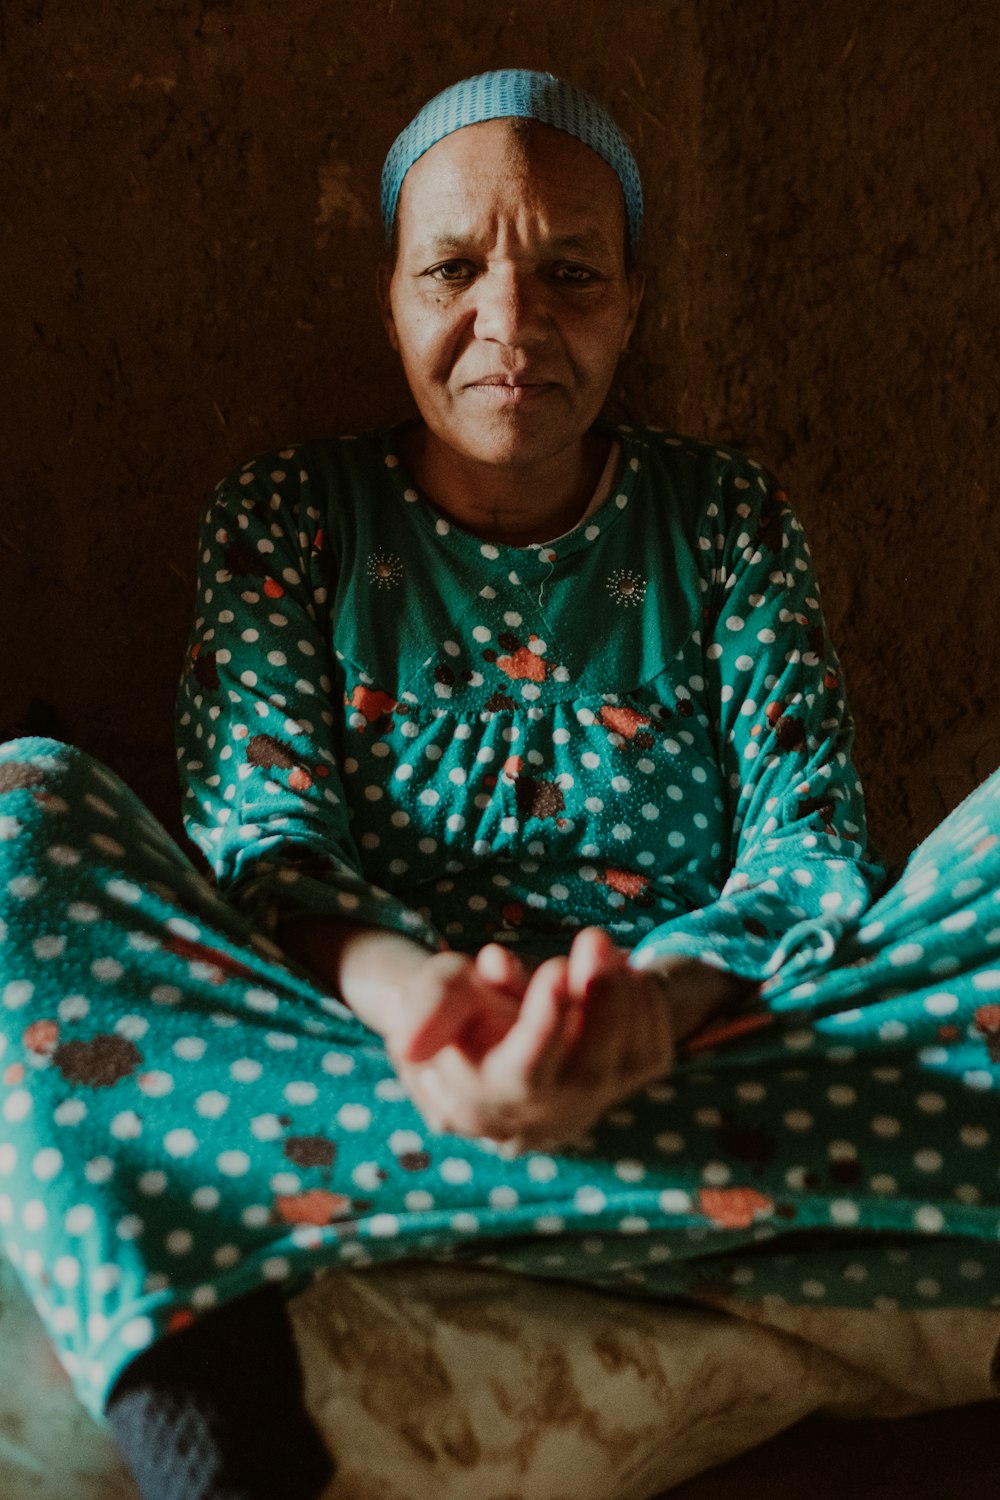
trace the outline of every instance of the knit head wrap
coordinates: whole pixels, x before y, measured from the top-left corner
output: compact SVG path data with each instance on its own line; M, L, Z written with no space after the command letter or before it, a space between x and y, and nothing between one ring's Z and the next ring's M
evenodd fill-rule
M637 166L625 138L605 108L588 93L547 73L521 69L505 69L479 74L456 83L431 99L396 138L385 160L381 180L381 208L387 234L392 237L401 185L412 164L440 140L468 125L505 117L532 118L573 135L603 158L617 174L624 193L630 246L637 246L643 219L643 195Z

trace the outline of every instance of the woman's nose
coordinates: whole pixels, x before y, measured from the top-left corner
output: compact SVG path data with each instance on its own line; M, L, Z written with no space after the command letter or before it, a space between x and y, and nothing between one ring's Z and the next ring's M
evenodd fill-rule
M544 290L529 273L510 267L491 269L477 281L476 337L509 345L523 345L542 341L546 337L547 323Z

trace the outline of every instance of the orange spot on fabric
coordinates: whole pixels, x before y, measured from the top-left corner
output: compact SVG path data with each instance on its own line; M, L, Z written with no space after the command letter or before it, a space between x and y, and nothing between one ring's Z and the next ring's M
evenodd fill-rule
M312 787L313 783L312 777L306 770L296 767L289 774L288 783L290 788L299 791L307 791Z
M267 597L274 599L283 597L285 592L284 588L274 579L268 578L264 580L263 591Z
M713 1223L723 1228L742 1229L750 1227L758 1218L768 1216L774 1212L773 1199L755 1189L746 1187L728 1188L705 1188L698 1192L698 1208Z
M1000 1034L1000 1004L993 1003L977 1008L974 1014L974 1020L976 1028L982 1035L993 1035Z
M629 739L633 738L639 729L653 722L650 717L630 708L624 707L604 706L598 713L603 726Z
M359 683L354 689L349 700L351 706L361 712L370 724L384 714L392 712L398 707L397 701L384 691L370 688Z
M498 657L495 666L513 680L530 680L537 683L545 681L547 666L541 657L526 646L522 646L510 656Z
M351 1199L347 1196L322 1189L313 1189L296 1195L280 1196L275 1199L275 1210L280 1219L289 1224L309 1224L317 1226L325 1226L337 1218L344 1217L351 1207Z
M607 867L604 872L603 882L607 887L625 896L634 898L642 893L650 883L650 878L639 873Z
M516 755L508 757L503 766L503 773L511 779L516 779L520 774L523 768L524 763L522 757Z
M5 1070L3 1076L3 1080L6 1084L11 1085L19 1084L23 1079L25 1075L25 1069L23 1064L19 1063L12 1063Z
M30 1050L40 1054L47 1055L54 1051L59 1039L59 1025L53 1020L39 1020L28 1026L22 1034L22 1040L25 1046Z
M177 1308L171 1314L168 1320L167 1327L169 1332L177 1332L192 1325L196 1319L190 1308Z

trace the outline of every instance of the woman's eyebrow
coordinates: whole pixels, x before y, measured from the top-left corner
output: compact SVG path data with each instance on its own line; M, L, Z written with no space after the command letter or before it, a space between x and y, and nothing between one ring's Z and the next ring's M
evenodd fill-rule
M608 254L609 246L604 235L597 230L557 236L544 240L541 247L546 253L562 253L573 252L592 255ZM422 257L442 257L461 254L477 247L475 236L450 233L432 237L420 243L418 249Z

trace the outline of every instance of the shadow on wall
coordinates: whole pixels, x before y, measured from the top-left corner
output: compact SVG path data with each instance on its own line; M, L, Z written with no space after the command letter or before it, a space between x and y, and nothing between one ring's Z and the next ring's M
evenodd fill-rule
M396 132L430 93L458 77L501 64L550 67L598 93L630 133L648 190L648 306L615 400L625 414L741 445L780 472L813 538L830 620L852 691L876 835L896 858L1000 760L993 498L997 491L997 338L998 142L990 123L1000 48L993 3L916 0L904 8L784 1L779 24L767 9L691 0L649 0L614 11L601 0L510 0L501 10L470 0L442 9L419 0L360 4L183 5L153 14L112 2L87 15L37 0L8 14L3 42L10 112L3 141L10 299L1 324L10 379L0 520L3 597L0 724L24 723L34 699L52 707L68 736L117 769L176 834L179 827L170 722L192 601L198 513L215 480L257 451L306 437L378 424L406 413L406 394L376 320L373 285L380 240L376 187L382 157Z

